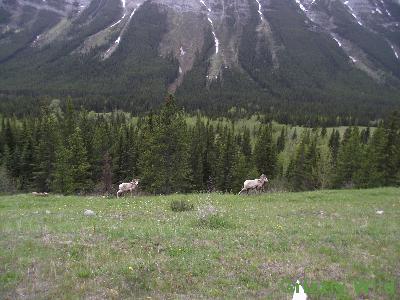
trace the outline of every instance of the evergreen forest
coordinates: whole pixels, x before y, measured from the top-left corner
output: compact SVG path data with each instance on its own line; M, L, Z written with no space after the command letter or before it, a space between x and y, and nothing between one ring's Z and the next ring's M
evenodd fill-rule
M38 116L25 115L18 117L0 117L0 193L36 191L69 194L114 194L119 183L128 182L135 178L140 178L140 189L141 193L160 194L215 191L238 193L246 179L258 178L262 173L267 175L269 182L265 190L274 191L300 191L333 188L362 188L382 186L398 186L400 182L400 114L396 111L373 127L363 127L351 126L343 128L309 127L292 127L271 122L266 118L261 119L260 125L238 127L233 119L224 122L197 115L188 120L188 115L178 105L173 96L168 96L160 109L141 117L134 117L122 112L105 113L101 114L75 108L70 98L64 108L55 100L49 105L42 105Z

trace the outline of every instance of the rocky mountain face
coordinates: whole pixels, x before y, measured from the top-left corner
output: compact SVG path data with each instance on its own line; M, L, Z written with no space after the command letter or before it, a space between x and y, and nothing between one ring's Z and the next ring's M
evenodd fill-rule
M179 100L190 109L203 109L209 112L241 108L247 111L277 112L281 114L303 112L324 115L326 111L334 110L338 115L344 115L354 107L374 118L400 103L400 2L396 0L86 0L0 0L0 89L3 95L18 94L61 96L71 95L89 103L92 108L121 108L134 111L145 111L158 104L167 91L177 93Z

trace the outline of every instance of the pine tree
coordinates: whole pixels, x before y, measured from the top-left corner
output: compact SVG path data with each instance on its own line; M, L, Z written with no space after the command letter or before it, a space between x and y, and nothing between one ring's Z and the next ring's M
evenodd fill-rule
M332 158L330 150L326 147L320 147L319 149L319 153L316 172L318 179L318 184L321 189L326 189L331 187L332 185L333 168L332 163Z
M306 181L304 185L306 186L306 189L311 190L316 189L320 187L320 183L318 179L318 172L319 168L318 163L320 160L320 155L319 151L317 147L317 132L315 132L315 136L314 137L310 139L310 142L307 148L306 157L306 162L304 171L306 175Z
M244 129L241 141L241 151L244 156L248 159L250 160L250 159L252 155L252 150L251 141L250 130L246 128L244 128Z
M385 124L385 129L387 137L387 142L384 149L385 157L384 167L385 177L385 185L389 185L396 186L400 185L400 111L396 111L391 114L389 118Z
M37 138L37 142L35 146L34 155L34 172L33 170L34 185L38 191L50 191L51 185L53 168L55 160L55 149L57 144L58 136L58 130L57 122L54 116L50 115L46 109L43 109L41 117L39 123Z
M132 170L130 170L126 167L127 153L127 143L125 139L126 138L125 129L126 128L122 127L119 132L114 146L113 155L113 170L114 178L115 182L122 182L131 179L132 174Z
M131 181L136 173L138 172L138 149L139 145L137 141L139 135L132 126L123 124L125 125L121 125L119 132L117 136L117 141L114 146L113 151L113 166L114 182Z
M291 159L288 166L286 176L293 190L298 191L307 189L304 187L305 177L304 171L303 173L306 157L306 144L302 140L297 147L295 155Z
M367 128L362 130L360 134L361 138L361 142L364 144L367 144L369 140L370 136L370 129L368 126Z
M31 186L33 182L32 173L33 173L34 165L33 166L34 158L34 143L32 139L32 136L28 133L25 139L21 156L20 167L21 168L20 175L20 189L24 191L27 191Z
M183 192L189 190L190 186L190 176L188 154L187 130L186 125L182 111L178 109L172 96L168 96L164 105L158 115L154 116L154 124L150 124L153 120L149 120L149 124L144 128L143 137L144 139L140 163L140 168L142 176L142 181L147 190L154 193L162 193Z
M23 149L22 150L23 144L22 146L21 142L17 141L17 143L14 147L14 149L12 153L10 153L10 159L7 164L8 169L12 177L15 179L19 178L21 173L21 157Z
M333 129L329 141L329 147L331 154L332 166L336 166L338 151L339 153L340 141L340 134L338 130Z
M126 133L126 159L127 177L131 176L132 178L136 177L134 175L138 173L138 167L139 153L138 149L139 145L138 140L138 133L136 129L133 125L129 125L127 128Z
M319 176L319 170L318 163L320 158L319 152L317 148L317 136L312 137L311 139L310 132L307 131L303 133L301 141L297 148L295 155L291 160L287 172L287 177L292 187L296 191L317 189L320 185Z
M235 156L235 160L233 164L232 176L233 178L232 189L235 193L239 191L242 187L243 183L248 177L249 170L248 165L248 160L247 158L242 152L238 151Z
M74 159L71 150L63 145L62 141L60 140L55 152L55 159L53 175L52 187L52 191L59 193L66 194L72 194L75 190L73 175L71 164Z
M102 178L103 188L103 192L110 194L112 191L112 177L111 158L109 152L106 152L103 158L103 163Z
M354 127L352 128L348 128L345 132L342 143L339 150L338 155L336 168L336 172L334 180L334 185L337 187L343 186L350 187L354 184L355 174L361 167L361 160L363 152L360 141L360 136L358 127Z
M277 169L277 156L275 143L272 136L272 129L270 125L269 125L262 128L256 140L254 150L254 154L253 154L257 171L261 174L264 174L270 179L275 177Z
M84 109L82 109L78 112L80 113L76 113L76 126L80 128L81 133L83 140L84 146L87 152L87 157L92 158L94 155L93 143L93 139L95 132L95 126L93 126L93 121L90 119L88 111ZM92 166L91 166L90 170L92 173L93 169ZM90 159L89 160L91 163Z
M4 145L7 146L10 153L13 153L16 143L13 131L11 125L10 121L8 118L3 128L3 135Z
M8 187L8 183L10 183L12 178L12 177L9 170L9 165L10 165L12 160L11 157L10 151L8 145L4 145L3 155L1 164L0 165L0 166L2 173L3 178L1 179L4 187ZM4 191L5 192L6 192L5 188Z
M383 126L379 126L374 132L372 137L369 142L366 148L365 155L363 155L361 162L361 167L356 174L356 181L358 186L363 187L374 187L381 186L385 185L386 178L385 167L385 162L387 158L386 148L387 142L387 136L385 130Z
M12 193L16 191L16 185L13 179L10 175L5 165L0 164L0 193Z
M71 97L68 97L66 103L66 111L64 115L63 123L64 137L67 139L72 135L76 127L76 119L75 112L73 104Z
M286 128L282 127L280 135L277 140L277 152L279 153L283 151L285 147L285 143L286 137L285 129Z
M69 139L69 145L68 147L71 154L71 159L70 164L73 187L74 192L85 192L89 190L91 183L90 164L89 166L87 155L87 151L85 148L80 128L76 127L74 132Z
M205 182L207 187L207 191L214 191L216 187L217 166L217 162L219 157L219 149L216 142L219 141L215 134L214 127L208 122L206 126L206 135L205 140L206 138L205 151L203 161L203 182Z
M219 190L226 192L232 191L233 187L233 168L236 157L237 151L237 146L235 142L233 130L231 130L226 126L221 134L219 146L219 158L217 162L216 180L216 184Z
M92 180L97 183L102 181L103 173L104 159L104 155L111 150L113 144L111 141L109 131L109 127L105 120L102 118L96 121L95 126L92 142L92 146L93 150L92 155L90 158L90 161L92 173Z
M206 186L206 182L204 180L204 166L206 142L206 130L203 122L201 120L199 115L196 121L196 123L191 132L190 145L190 161L192 184L193 188L198 191L205 190Z
M12 121L8 118L5 125L4 134L4 143L3 148L6 147L7 151L4 157L4 162L7 169L9 175L15 179L19 177L20 173L20 165L21 161L20 160L21 156L22 146L19 140L17 126L15 125L15 121L16 120Z

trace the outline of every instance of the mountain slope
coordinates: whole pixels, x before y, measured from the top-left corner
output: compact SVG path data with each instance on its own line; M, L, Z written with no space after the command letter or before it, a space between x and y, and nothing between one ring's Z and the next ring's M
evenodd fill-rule
M97 110L119 108L135 112L147 111L160 103L167 91L176 92L179 101L190 110L200 109L213 113L232 111L235 106L248 112L261 111L280 118L295 121L299 113L318 119L354 116L364 120L377 119L400 104L400 4L393 0L189 0L84 0L66 1L0 0L0 90L3 95L27 95L72 96L88 107Z

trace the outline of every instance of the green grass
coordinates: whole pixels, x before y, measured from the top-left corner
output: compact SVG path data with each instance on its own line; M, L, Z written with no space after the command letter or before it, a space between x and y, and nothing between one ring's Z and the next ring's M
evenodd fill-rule
M287 299L292 296L287 290L288 282L294 282L298 279L321 285L309 293L311 299L356 299L355 282L369 279L375 286L369 290L368 299L394 299L399 297L400 261L400 189L382 188L366 190L323 191L300 193L281 193L246 196L207 194L115 198L50 196L45 198L22 195L0 197L0 299L25 297L45 299L58 298L72 299L81 298L148 298L240 298ZM172 201L183 199L195 204L193 211L173 212L170 206ZM344 293L325 292L329 282L344 285ZM86 208L96 212L96 217L85 217L83 213ZM387 292L385 288L395 287L397 291ZM376 214L376 210L384 210L383 216Z

